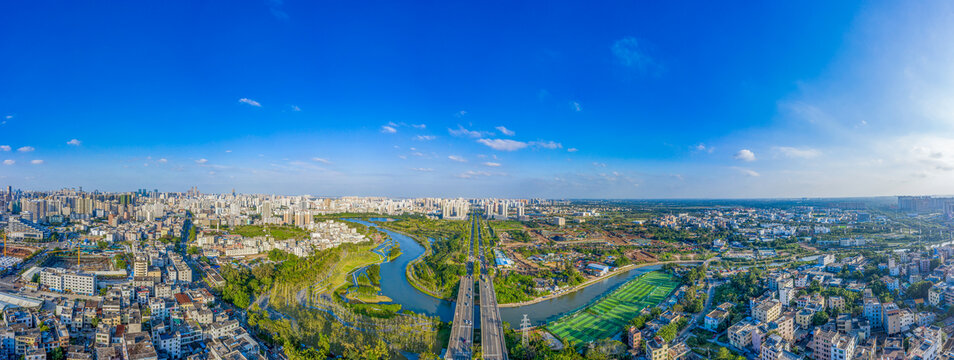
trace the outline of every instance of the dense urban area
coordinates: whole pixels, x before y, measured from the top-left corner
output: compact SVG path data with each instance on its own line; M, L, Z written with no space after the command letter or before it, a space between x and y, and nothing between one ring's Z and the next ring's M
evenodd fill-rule
M954 198L924 197L710 201L607 201L524 199L468 199L286 196L232 193L204 194L194 188L181 194L144 190L125 193L90 192L77 189L30 193L9 187L0 193L0 227L3 231L0 358L33 360L282 359L490 358L495 359L720 359L799 360L954 359L949 335L954 329Z

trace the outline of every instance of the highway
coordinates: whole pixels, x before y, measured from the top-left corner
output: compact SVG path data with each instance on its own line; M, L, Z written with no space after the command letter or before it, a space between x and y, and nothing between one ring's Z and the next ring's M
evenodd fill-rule
M473 303L474 291L473 267L474 261L474 243L475 227L472 226L472 230L469 255L466 274L461 277L452 328L445 359L454 360L468 360L472 358L473 337L474 301Z
M479 224L479 220L475 217L475 222L477 224L477 235L479 247L479 262L481 267L480 272L479 282L481 314L481 350L483 354L483 359L505 360L508 359L508 355L502 322L492 280L488 274L484 245Z

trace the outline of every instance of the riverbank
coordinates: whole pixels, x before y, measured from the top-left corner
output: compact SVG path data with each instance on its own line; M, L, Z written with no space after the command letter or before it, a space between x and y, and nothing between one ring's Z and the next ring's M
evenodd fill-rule
M669 263L681 264L698 263L703 263L703 260L677 260L675 261L652 262L650 263L634 264L621 267L603 276L586 281L562 292L550 294L527 301L515 303L497 304L501 308L518 307L535 304L570 294L584 289L589 286L625 272L638 268L650 266L661 265Z
M426 289L416 278L411 270L416 263L422 260L423 257L429 254L431 250L429 240L428 242L425 238L423 242L419 237L392 228L377 222L368 221L368 222L385 229L408 237L412 239L426 249L422 254L408 263L404 270L405 272L405 277L410 285L419 291L438 300L448 300L441 297L431 291Z

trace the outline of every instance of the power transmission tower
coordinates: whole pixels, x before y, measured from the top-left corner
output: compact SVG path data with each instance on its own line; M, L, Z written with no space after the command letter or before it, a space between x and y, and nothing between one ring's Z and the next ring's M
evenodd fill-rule
M525 315L524 313L522 321L521 319L522 342L522 343L525 348L528 344L529 338L529 331L531 324L531 323L526 313Z

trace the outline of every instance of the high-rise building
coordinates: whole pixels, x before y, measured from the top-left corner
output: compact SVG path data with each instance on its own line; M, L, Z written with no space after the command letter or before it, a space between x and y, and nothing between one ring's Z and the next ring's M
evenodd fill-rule
M775 320L780 315L782 306L780 301L773 299L758 304L753 310L753 317L757 320L763 323L767 323Z
M884 303L882 311L882 323L887 334L892 335L901 332L901 310L895 303Z
M832 360L831 357L833 345L837 340L839 334L835 331L823 330L819 328L815 328L812 339L809 346L813 351L812 358L815 360Z
M657 336L645 342L646 357L650 360L669 360L670 356L669 348L668 343L661 338Z

